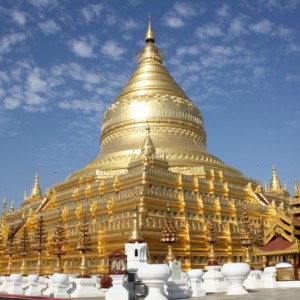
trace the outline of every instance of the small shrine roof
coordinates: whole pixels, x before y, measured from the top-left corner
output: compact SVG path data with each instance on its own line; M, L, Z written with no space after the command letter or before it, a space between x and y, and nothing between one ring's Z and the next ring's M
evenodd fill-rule
M294 244L293 242L290 242L284 239L283 237L279 236L273 240L271 241L267 244L262 247L261 250L266 251L274 251L283 250L288 248Z

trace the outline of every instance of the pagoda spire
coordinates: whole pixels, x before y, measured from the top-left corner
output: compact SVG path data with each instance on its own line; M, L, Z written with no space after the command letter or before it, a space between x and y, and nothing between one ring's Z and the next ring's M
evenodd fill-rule
M149 12L149 17L148 28L146 33L145 40L146 43L150 42L155 43L155 38L154 33L152 29L151 22L151 17Z
M39 183L39 178L38 174L36 174L35 179L34 185L31 192L31 196L34 197L42 197L42 195Z
M144 243L144 240L141 232L139 226L139 220L137 212L137 208L135 204L134 206L133 213L133 226L131 235L129 239L128 238L128 243L133 243L137 242L140 243Z
M145 39L146 44L144 48L140 51L137 56L139 61L139 63L145 62L146 63L150 63L150 66L151 64L153 69L153 61L158 62L162 64L163 59L163 55L162 51L157 48L155 44L155 38L153 30L151 24L150 18L149 16L149 21L148 28L146 32ZM142 76L140 74L138 77ZM148 70L147 72L150 70L146 69Z
M8 212L13 213L14 211L14 202L13 201L11 202L10 211Z
M147 125L146 132L146 137L143 144L142 150L142 154L144 154L146 156L150 156L156 154L156 150L152 140L150 136L151 131L149 125Z
M5 217L6 215L6 197L4 197L2 207L2 217Z
M278 191L277 192L282 190L280 182L278 178L276 170L274 165L273 164L272 173L272 177L270 183L270 190L274 191Z
M294 198L299 198L300 195L298 182L295 178L294 183Z

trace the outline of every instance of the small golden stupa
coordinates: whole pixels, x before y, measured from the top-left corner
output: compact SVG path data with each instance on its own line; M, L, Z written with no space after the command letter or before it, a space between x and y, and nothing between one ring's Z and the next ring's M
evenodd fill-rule
M1 240L6 241L14 234L14 243L19 243L22 236L22 229L25 225L29 236L37 236L37 229L44 233L43 244L36 245L31 248L25 256L27 273L33 273L38 269L39 273L52 274L57 266L57 259L51 247L56 227L59 221L64 226L66 242L61 249L63 253L61 267L65 273L79 273L82 254L77 248L82 226L87 226L90 240L89 251L85 252L84 268L88 268L89 274L97 274L107 272L109 254L115 251L124 251L124 245L132 234L132 229L137 223L144 241L148 243L149 261L162 264L167 254L166 246L160 241L168 203L178 237L172 244L172 250L177 259L181 260L183 269L202 268L207 264L210 244L207 238L206 222L210 218L214 223L214 232L217 238L214 244L214 254L218 259L218 263L241 261L245 256L245 250L240 241L240 221L246 208L253 235L261 231L261 217L266 229L276 219L278 207L285 212L289 204L290 196L286 189L282 188L274 167L270 188L262 188L258 181L246 177L238 170L225 164L218 158L208 152L206 145L206 134L200 110L188 97L172 77L164 66L162 52L156 47L154 34L150 22L143 47L138 56L138 65L127 83L103 115L100 140L101 149L98 156L84 167L69 175L65 180L50 187L42 194L37 175L31 194L25 196L20 208L6 211L6 201L3 205L1 221ZM2 242L0 262L1 270L12 272L18 271L22 264L22 256L11 251ZM251 262L259 266L262 264L260 257L255 257ZM39 221L41 215L43 219L43 229ZM14 232L9 231L13 223ZM134 215L134 211L137 215L138 223Z

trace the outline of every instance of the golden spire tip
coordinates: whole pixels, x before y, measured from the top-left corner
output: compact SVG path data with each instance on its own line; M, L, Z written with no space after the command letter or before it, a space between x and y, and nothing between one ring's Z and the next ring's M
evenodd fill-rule
M149 14L149 19L148 28L147 30L145 39L146 43L150 42L154 43L155 42L155 38L152 28L151 24L151 20L150 13Z

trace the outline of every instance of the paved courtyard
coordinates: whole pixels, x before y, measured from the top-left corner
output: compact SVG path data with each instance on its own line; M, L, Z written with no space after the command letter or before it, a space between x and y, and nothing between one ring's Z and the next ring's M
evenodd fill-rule
M261 300L259 299L266 300L300 300L300 288L278 288L276 289L263 289L254 291L250 291L250 293L246 295L228 296L224 293L213 294L209 294L205 297L193 298L189 298L192 300L221 300L219 299L228 300L238 300L242 299L245 300ZM18 299L37 300L54 299L56 298L30 297L22 297L18 298L13 296L4 295L0 295L0 299ZM73 299L84 300L91 300L93 299L102 300L106 299L103 296L98 298L74 298ZM118 300L128 300L126 299L115 299ZM69 300L73 298L68 298Z
M209 294L205 297L193 298L189 298L192 300L222 300L220 299L227 300L242 300L240 299L247 300L261 300L259 299L266 300L300 300L300 288L278 288L276 289L262 289L254 291L250 291L249 294L246 295L228 296L224 293L213 294ZM91 298L83 298L85 299L80 299L83 300L91 300ZM96 298L99 300L103 300L106 298L102 297L104 298ZM127 300L125 299L117 299L120 300Z
M204 299L211 300L218 300L222 299L235 300L239 299L250 300L254 299L259 300L257 299L270 300L291 300L300 299L300 288L279 288L275 289L263 289L254 291L250 291L248 295L227 296L226 294L209 294L205 297L199 298L191 298L194 300Z

